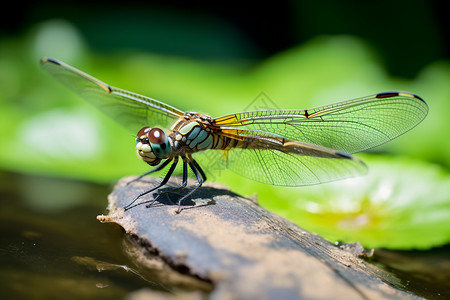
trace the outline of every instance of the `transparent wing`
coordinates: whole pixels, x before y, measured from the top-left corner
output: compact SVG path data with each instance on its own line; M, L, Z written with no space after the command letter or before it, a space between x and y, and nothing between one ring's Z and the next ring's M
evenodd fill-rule
M217 133L239 141L242 146L223 151L221 155L208 156L210 161L218 160L226 167L243 176L260 182L278 185L293 186L314 184L351 177L365 173L367 168L359 159L347 154L366 150L389 141L411 129L424 119L428 111L428 106L419 96L406 92L386 92L307 110L279 110L244 112L221 117L214 120L212 125Z
M209 153L216 152L211 155L198 155L194 154L194 158L198 160L203 169L208 170L213 169L219 169L221 165L244 177L260 182L274 185L289 186L296 186L317 184L356 176L367 172L367 168L365 164L357 158L335 150L314 145L295 142L288 142L284 145L275 144L266 140L252 139L249 143L246 148L232 148L226 151L212 150Z
M390 141L414 127L424 119L428 111L428 107L424 100L418 96L407 92L387 92L306 110L279 110L244 112L225 116L215 119L213 125L220 129L225 134L238 131L237 136L278 136L291 140L309 143L349 153L353 153L366 150Z
M167 128L171 126L174 121L184 114L182 111L161 102L157 100L111 86L75 68L55 59L49 58L42 58L41 63L42 67L68 87L73 90L86 100L104 112L104 113L135 134L144 126Z

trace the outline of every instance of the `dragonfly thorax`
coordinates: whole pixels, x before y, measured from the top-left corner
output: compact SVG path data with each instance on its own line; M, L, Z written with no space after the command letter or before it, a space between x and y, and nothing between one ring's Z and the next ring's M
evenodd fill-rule
M211 149L213 145L214 139L211 127L212 119L210 116L193 112L187 112L171 127L170 135L173 139L173 147L175 152L182 154L187 153L192 153L209 149ZM215 139L221 139L217 135Z
M136 148L138 156L150 165L154 166L160 163L161 160L169 158L172 153L172 147L169 141L168 137L163 130L157 128L143 127L138 133L136 139Z

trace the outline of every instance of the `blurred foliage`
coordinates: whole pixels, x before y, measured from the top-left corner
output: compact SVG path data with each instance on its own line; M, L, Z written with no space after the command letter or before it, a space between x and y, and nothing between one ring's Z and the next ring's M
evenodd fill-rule
M433 245L444 245L450 240L450 229L448 225L450 218L450 174L437 165L433 165L416 160L397 157L389 157L385 155L365 155L363 156L370 169L369 175L331 183L324 188L317 186L309 186L301 189L289 190L289 196L295 199L294 203L286 198L277 199L276 203L269 200L261 203L270 209L272 205L279 214L313 231L318 232L327 239L338 241L358 241L367 247L381 247L395 249L426 249Z
M405 90L418 94L428 102L431 109L427 119L415 129L394 141L373 150L395 157L366 155L371 174L346 183L328 184L312 188L280 188L252 182L229 172L218 165L208 169L209 178L229 185L235 192L250 195L256 192L260 203L275 212L290 218L306 229L316 231L332 240L353 241L358 240L371 247L412 248L428 248L449 242L449 175L433 164L440 164L447 170L450 166L450 142L448 138L450 105L450 64L445 61L437 61L427 66L412 80L390 77L371 48L364 41L352 36L319 36L302 45L280 53L254 66L242 61L229 62L202 61L180 57L131 51L98 55L89 51L80 33L69 23L62 21L51 21L34 26L24 37L4 39L0 43L0 143L0 167L8 170L86 179L101 182L109 182L122 176L144 173L149 167L135 157L134 133L128 132L93 108L39 69L38 59L43 56L54 56L112 85L155 98L183 110L203 112L215 117L256 107L301 109L389 90ZM379 193L387 197L379 200Z

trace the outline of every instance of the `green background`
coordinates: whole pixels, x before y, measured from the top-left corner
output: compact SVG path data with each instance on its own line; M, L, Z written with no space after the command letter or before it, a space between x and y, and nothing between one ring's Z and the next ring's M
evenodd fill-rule
M367 162L371 172L367 176L313 187L281 188L256 183L238 176L217 165L208 166L209 179L229 185L234 192L256 197L263 206L332 241L361 242L364 246L400 249L426 249L447 244L450 239L450 118L450 74L448 34L442 7L436 1L380 2L376 5L351 1L283 1L272 4L255 3L246 7L240 2L225 5L175 1L149 1L144 4L129 2L125 4L70 2L64 4L41 2L11 8L10 13L18 16L12 21L2 20L0 43L0 168L9 171L108 183L124 176L141 174L149 168L135 157L134 136L97 111L40 69L39 58L49 56L62 60L112 85L154 98L183 110L207 113L214 117L254 108L288 108L303 109L389 90L406 90L420 95L430 106L429 116L419 126L398 139L359 156ZM48 209L54 206L64 206L64 197L55 203L37 199L33 205Z

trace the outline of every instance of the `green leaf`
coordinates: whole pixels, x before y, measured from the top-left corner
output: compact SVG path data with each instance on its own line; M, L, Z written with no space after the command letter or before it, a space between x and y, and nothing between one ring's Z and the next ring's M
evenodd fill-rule
M370 170L368 175L323 185L300 188L268 201L262 201L264 206L297 223L305 229L316 232L332 241L354 242L359 241L366 247L379 247L395 249L426 249L450 243L450 175L438 166L415 160L396 157L376 156L366 156L365 160L369 166Z

